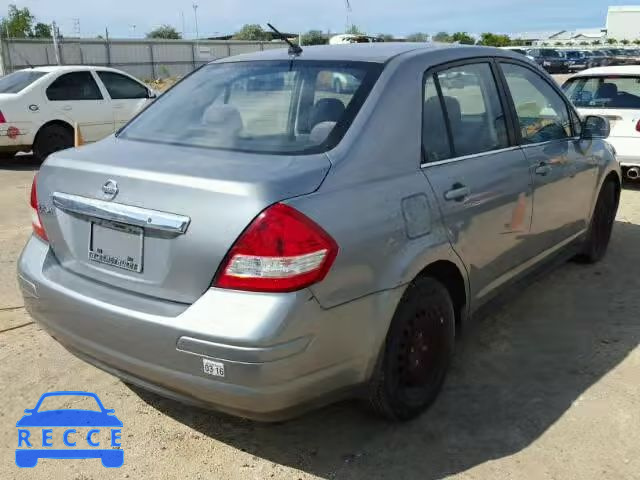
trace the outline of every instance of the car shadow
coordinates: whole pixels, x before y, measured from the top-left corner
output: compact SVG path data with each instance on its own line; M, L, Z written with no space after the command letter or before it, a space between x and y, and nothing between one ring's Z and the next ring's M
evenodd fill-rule
M627 178L623 179L622 187L625 189L632 190L640 190L640 180L631 180Z
M358 402L346 402L325 408L284 423L260 424L186 406L136 389L143 400L178 421L210 437L260 458L325 478L376 478L435 479L462 472L482 463L514 454L532 444L596 383L640 344L640 327L636 319L639 306L640 278L630 266L640 263L640 226L617 221L609 252L600 264L589 266L569 263L540 276L471 324L457 344L457 355L443 392L430 410L414 421L396 424L373 418Z
M33 155L29 154L19 154L12 157L0 158L0 170L25 171L34 171L39 169L42 162L38 161Z

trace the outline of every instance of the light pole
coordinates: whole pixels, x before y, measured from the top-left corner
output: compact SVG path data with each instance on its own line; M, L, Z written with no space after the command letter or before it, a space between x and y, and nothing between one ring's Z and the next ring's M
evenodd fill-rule
M199 38L198 21L197 13L198 5L194 1L193 6L195 20L196 36L196 42L197 44Z

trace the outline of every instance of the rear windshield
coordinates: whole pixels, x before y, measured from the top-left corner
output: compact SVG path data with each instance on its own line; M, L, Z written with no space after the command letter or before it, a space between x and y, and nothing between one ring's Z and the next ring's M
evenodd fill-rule
M46 72L32 71L18 71L0 78L0 93L18 93L43 76L46 75Z
M542 49L540 52L542 56L546 57L561 58L562 56L558 51L550 49Z
M598 76L596 77L581 77L572 79L564 84L563 89L574 105L580 108L602 108L625 109L640 109L640 76Z
M126 139L211 148L262 153L302 154L326 151L336 145L345 133L383 68L379 64L360 62L329 62L294 60L224 63L207 65L188 77L163 95L125 128L119 136Z

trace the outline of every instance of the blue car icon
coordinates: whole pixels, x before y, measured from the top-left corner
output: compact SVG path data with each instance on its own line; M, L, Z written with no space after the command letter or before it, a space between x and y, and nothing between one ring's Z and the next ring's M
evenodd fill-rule
M28 441L20 442L20 435L26 431L31 432L29 429L37 427L98 427L117 428L123 426L122 422L115 416L113 409L106 409L99 398L95 393L79 391L60 391L46 393L42 395L33 409L26 409L25 414L15 425L24 429L19 434L19 446L23 443L30 445ZM113 468L122 466L124 459L123 450L119 448L100 449L96 448L88 448L84 449L76 448L61 449L45 448L38 449L28 448L16 449L16 464L20 467L35 467L39 458L66 459L100 458L103 466ZM45 410L39 411L46 398L58 396L90 397L94 399L100 410L67 409ZM93 445L89 435L86 441ZM100 430L94 430L97 434ZM65 434L65 445L67 441Z

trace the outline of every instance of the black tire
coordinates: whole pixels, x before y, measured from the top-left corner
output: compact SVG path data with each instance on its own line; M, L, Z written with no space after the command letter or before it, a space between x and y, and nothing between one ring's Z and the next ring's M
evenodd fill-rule
M69 148L74 147L74 136L73 131L70 127L66 127L58 124L53 124L44 127L39 131L34 142L33 149L33 153L36 158L42 162L52 153Z
M585 242L581 252L577 258L581 263L595 263L602 259L606 253L610 240L614 222L618 207L619 195L617 185L614 180L607 180L602 187L598 197Z
M408 420L417 416L429 407L440 391L450 365L455 343L455 312L451 297L447 289L438 281L429 277L416 279L407 289L394 315L384 345L368 387L368 401L372 409L379 415L391 420Z

